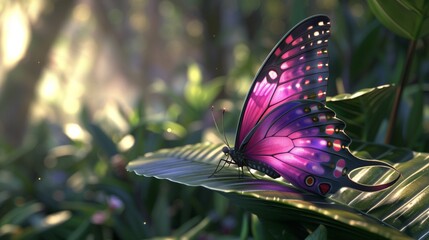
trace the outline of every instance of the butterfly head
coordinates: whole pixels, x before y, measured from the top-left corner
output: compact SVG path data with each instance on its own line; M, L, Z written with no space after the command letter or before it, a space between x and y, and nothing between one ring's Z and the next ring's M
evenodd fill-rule
M237 167L241 167L245 165L245 160L244 156L241 152L237 151L233 148L228 146L224 146L222 149L222 151L228 159L229 157L233 160L231 161L239 166Z
M224 154L228 156L229 154L230 156L230 151L233 151L233 149L228 148L230 147L224 146L222 149L222 151Z

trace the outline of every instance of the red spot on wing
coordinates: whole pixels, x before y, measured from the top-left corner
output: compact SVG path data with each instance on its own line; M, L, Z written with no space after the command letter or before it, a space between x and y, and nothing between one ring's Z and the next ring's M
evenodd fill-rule
M341 149L341 141L337 139L335 141L334 139L333 145L333 149L336 151L340 151Z
M326 134L331 135L335 132L335 129L333 125L328 125L325 130Z
M326 195L330 190L331 189L331 185L327 183L322 183L320 184L319 185L319 190L322 195Z
M343 175L343 171L346 164L346 163L344 159L341 159L337 161L335 170L334 171L334 176L337 178L341 177Z
M290 44L293 40L293 38L290 34L285 40L286 44Z
M300 37L295 40L294 41L293 43L292 41L292 46L294 46L302 42L304 40L302 39L304 38Z

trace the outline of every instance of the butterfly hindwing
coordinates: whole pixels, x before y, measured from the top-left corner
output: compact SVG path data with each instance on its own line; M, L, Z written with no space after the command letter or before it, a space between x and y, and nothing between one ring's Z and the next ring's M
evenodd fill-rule
M272 111L278 106L289 101L299 99L316 99L322 102L325 101L326 88L328 77L328 54L327 49L330 32L330 19L325 16L319 15L307 19L303 21L285 35L281 40L274 48L258 72L246 98L240 118L235 146L240 146L243 142L250 131L261 119Z
M311 100L296 100L282 104L266 115L250 133L250 140L245 143L240 150L244 155L244 159L257 166L268 166L267 170L274 171L293 184L314 193L322 195L335 193L340 187L350 187L365 191L376 191L392 185L397 179L386 184L371 186L365 185L352 181L347 174L352 170L363 167L374 166L392 168L388 164L378 161L370 161L357 158L348 149L351 140L344 132L345 123L335 117L335 113L320 102Z

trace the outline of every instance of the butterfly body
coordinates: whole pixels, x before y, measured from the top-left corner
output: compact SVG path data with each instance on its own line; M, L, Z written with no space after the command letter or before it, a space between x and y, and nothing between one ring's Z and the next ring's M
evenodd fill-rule
M351 139L344 133L345 124L335 116L334 112L325 106L327 81L329 76L327 43L330 33L330 20L327 16L317 15L304 20L286 34L271 52L256 76L244 103L236 135L235 147L225 146L221 151L239 167L248 167L264 173L273 178L277 178L281 176L297 187L321 195L332 194L344 186L366 191L377 191L392 185L399 177L390 182L373 186L365 185L352 181L348 175L352 170L363 167L374 166L392 168L389 164L378 161L369 161L355 157L348 149Z
M246 158L246 157L243 152L239 151L235 151L235 149L226 146L222 149L223 153L224 153L230 157L238 167L242 167L246 166L264 173L273 178L277 178L281 176L272 168L268 164L259 161Z

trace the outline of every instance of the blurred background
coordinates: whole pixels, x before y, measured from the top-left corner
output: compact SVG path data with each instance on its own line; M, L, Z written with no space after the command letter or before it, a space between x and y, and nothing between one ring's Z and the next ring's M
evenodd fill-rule
M187 188L163 181L136 176L125 171L126 163L156 149L204 141L220 141L214 128L210 107L214 106L215 118L221 119L221 109L225 108L225 133L233 138L242 103L255 73L275 44L296 23L314 14L326 14L331 18L330 69L328 96L398 82L404 63L408 41L390 32L379 23L364 1L340 0L239 1L101 0L30 0L26 1L3 0L0 6L0 236L23 238L79 238L91 236L98 239L141 238L187 234L202 239L217 237L239 236L241 221L247 216L239 208L232 206L221 196L200 188ZM427 83L429 69L427 38L417 44L414 71L404 94L397 131L393 143L420 151L428 151L427 136L428 131ZM374 133L373 137L359 140L382 142L384 137Z

